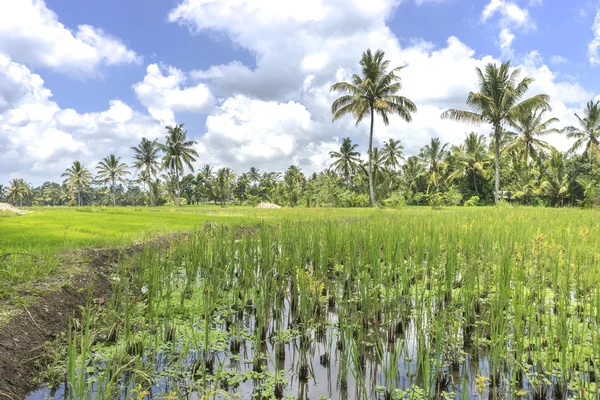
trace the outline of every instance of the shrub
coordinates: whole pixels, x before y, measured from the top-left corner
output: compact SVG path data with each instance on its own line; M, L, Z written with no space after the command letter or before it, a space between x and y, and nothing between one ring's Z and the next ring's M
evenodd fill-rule
M480 200L479 196L472 196L469 200L465 201L464 206L471 207L479 206L480 204Z
M443 201L444 205L451 206L457 206L461 204L463 197L461 193L458 189L453 186L452 185L443 195Z
M393 193L390 197L384 200L383 203L386 207L400 207L404 206L405 202L405 201L404 197L397 193Z

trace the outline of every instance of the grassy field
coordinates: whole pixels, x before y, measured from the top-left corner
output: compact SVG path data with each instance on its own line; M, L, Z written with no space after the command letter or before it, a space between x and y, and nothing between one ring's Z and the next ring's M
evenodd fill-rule
M261 224L278 224L286 220L309 220L327 218L358 218L395 213L395 210L364 209L360 210L336 209L287 209L273 210L248 207L236 207L222 208L218 206L209 205L203 206L139 208L86 207L78 208L27 208L30 213L20 216L8 212L0 213L0 303L6 308L13 303L28 302L20 295L34 296L38 290L47 291L43 281L50 276L54 277L72 272L75 250L90 248L125 246L134 242L174 232L190 232L202 227L207 222L229 226L257 226Z
M365 209L305 209L258 210L253 208L204 206L177 208L128 208L36 209L27 215L0 217L0 253L28 253L2 257L3 303L16 307L35 300L36 289L58 276L68 276L81 248L122 246L171 232L193 233L168 249L148 245L112 268L113 296L100 306L90 304L49 367L44 381L59 392L43 389L30 399L61 396L68 387L70 398L114 397L129 398L184 398L212 394L270 399L285 395L300 398L361 398L404 399L489 397L494 398L583 398L600 395L596 380L600 373L600 215L594 210L510 207ZM256 229L229 229L248 225Z

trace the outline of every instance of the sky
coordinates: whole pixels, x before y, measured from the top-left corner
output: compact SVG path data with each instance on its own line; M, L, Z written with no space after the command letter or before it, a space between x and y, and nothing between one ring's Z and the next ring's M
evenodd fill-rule
M338 149L343 137L351 137L365 154L369 125L365 122L356 126L350 115L332 123L330 106L335 97L329 86L356 73L362 52L368 48L384 50L392 66L406 66L400 73L403 94L419 107L410 124L393 117L388 126L376 121L374 143L380 147L388 138L400 139L407 155L415 155L433 136L458 145L470 130L489 135L490 126L475 127L440 119L440 113L449 108L463 108L467 93L477 89L475 68L510 59L521 75L535 78L528 94L545 93L551 95L552 116L560 119L559 127L576 124L574 114L582 112L586 102L600 95L600 0L114 0L92 1L52 0L0 0L0 185L19 177L37 185L49 180L60 182L63 171L77 159L93 170L100 160L112 153L130 163L131 149L144 137L163 140L166 125L183 122L199 154L196 165L228 166L241 173L253 166L263 171L280 171L295 163L306 173L322 170L330 164L329 151ZM561 150L569 149L569 139L555 134L547 140Z

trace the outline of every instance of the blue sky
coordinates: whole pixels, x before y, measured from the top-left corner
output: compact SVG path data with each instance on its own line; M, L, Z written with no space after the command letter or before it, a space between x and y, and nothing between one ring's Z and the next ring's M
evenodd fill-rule
M60 173L76 158L93 168L99 159L111 153L130 159L128 149L143 137L162 138L164 125L183 121L191 137L198 141L199 164L229 165L240 171L256 165L263 170L280 170L295 162L308 172L328 166L328 151L337 148L342 137L350 136L364 148L367 125L356 127L349 118L332 124L328 108L332 98L328 86L354 72L361 52L369 47L384 49L394 64L407 65L402 74L406 94L420 107L411 124L393 120L390 126L377 125L376 144L391 137L402 140L408 154L415 154L430 138L438 136L447 142L458 143L471 128L439 119L439 114L448 107L460 107L469 90L474 90L474 67L509 58L537 81L532 90L553 95L553 112L565 125L573 122L573 114L600 92L599 74L600 22L598 1L530 0L351 0L171 0L121 1L22 0L0 4L0 151L0 184L19 176L38 184L48 179L59 180ZM566 138L551 138L558 148L568 149ZM483 134L490 128L478 127Z

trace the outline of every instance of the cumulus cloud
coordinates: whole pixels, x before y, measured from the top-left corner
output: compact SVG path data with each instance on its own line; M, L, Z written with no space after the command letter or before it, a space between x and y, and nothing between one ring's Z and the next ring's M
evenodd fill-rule
M503 0L491 0L483 10L481 16L482 21L486 22L496 15L499 17L499 22L502 27L509 27L509 26L521 28L531 28L536 26L530 17L528 10L520 7L514 2Z
M596 65L600 64L600 56L598 55L598 51L600 47L600 10L598 10L595 17L594 22L591 29L592 29L594 36L588 45L588 57L591 64Z
M157 138L163 131L162 125L150 117L135 112L131 107L119 100L112 100L107 110L93 113L79 113L72 109L62 109L51 99L52 94L44 85L43 79L23 65L15 62L5 55L0 55L0 125L0 175L4 181L17 176L38 183L46 179L57 180L66 167L78 159L91 168L103 157L111 153L125 156L129 155L129 146L135 145L142 137Z
M174 67L170 66L162 67L156 64L150 64L146 70L146 74L142 82L134 84L133 88L138 98L143 105L146 106L151 116L165 124L171 124L175 123L175 112L208 112L216 100L206 85L200 83L193 86L183 86L188 79L185 73Z
M96 75L102 65L141 64L142 58L129 48L119 39L106 33L101 29L88 25L79 25L76 32L71 31L58 21L57 15L48 8L43 0L21 0L17 1L0 1L0 52L10 55L17 62L36 67L40 66L52 68L60 72L73 73L83 75Z

